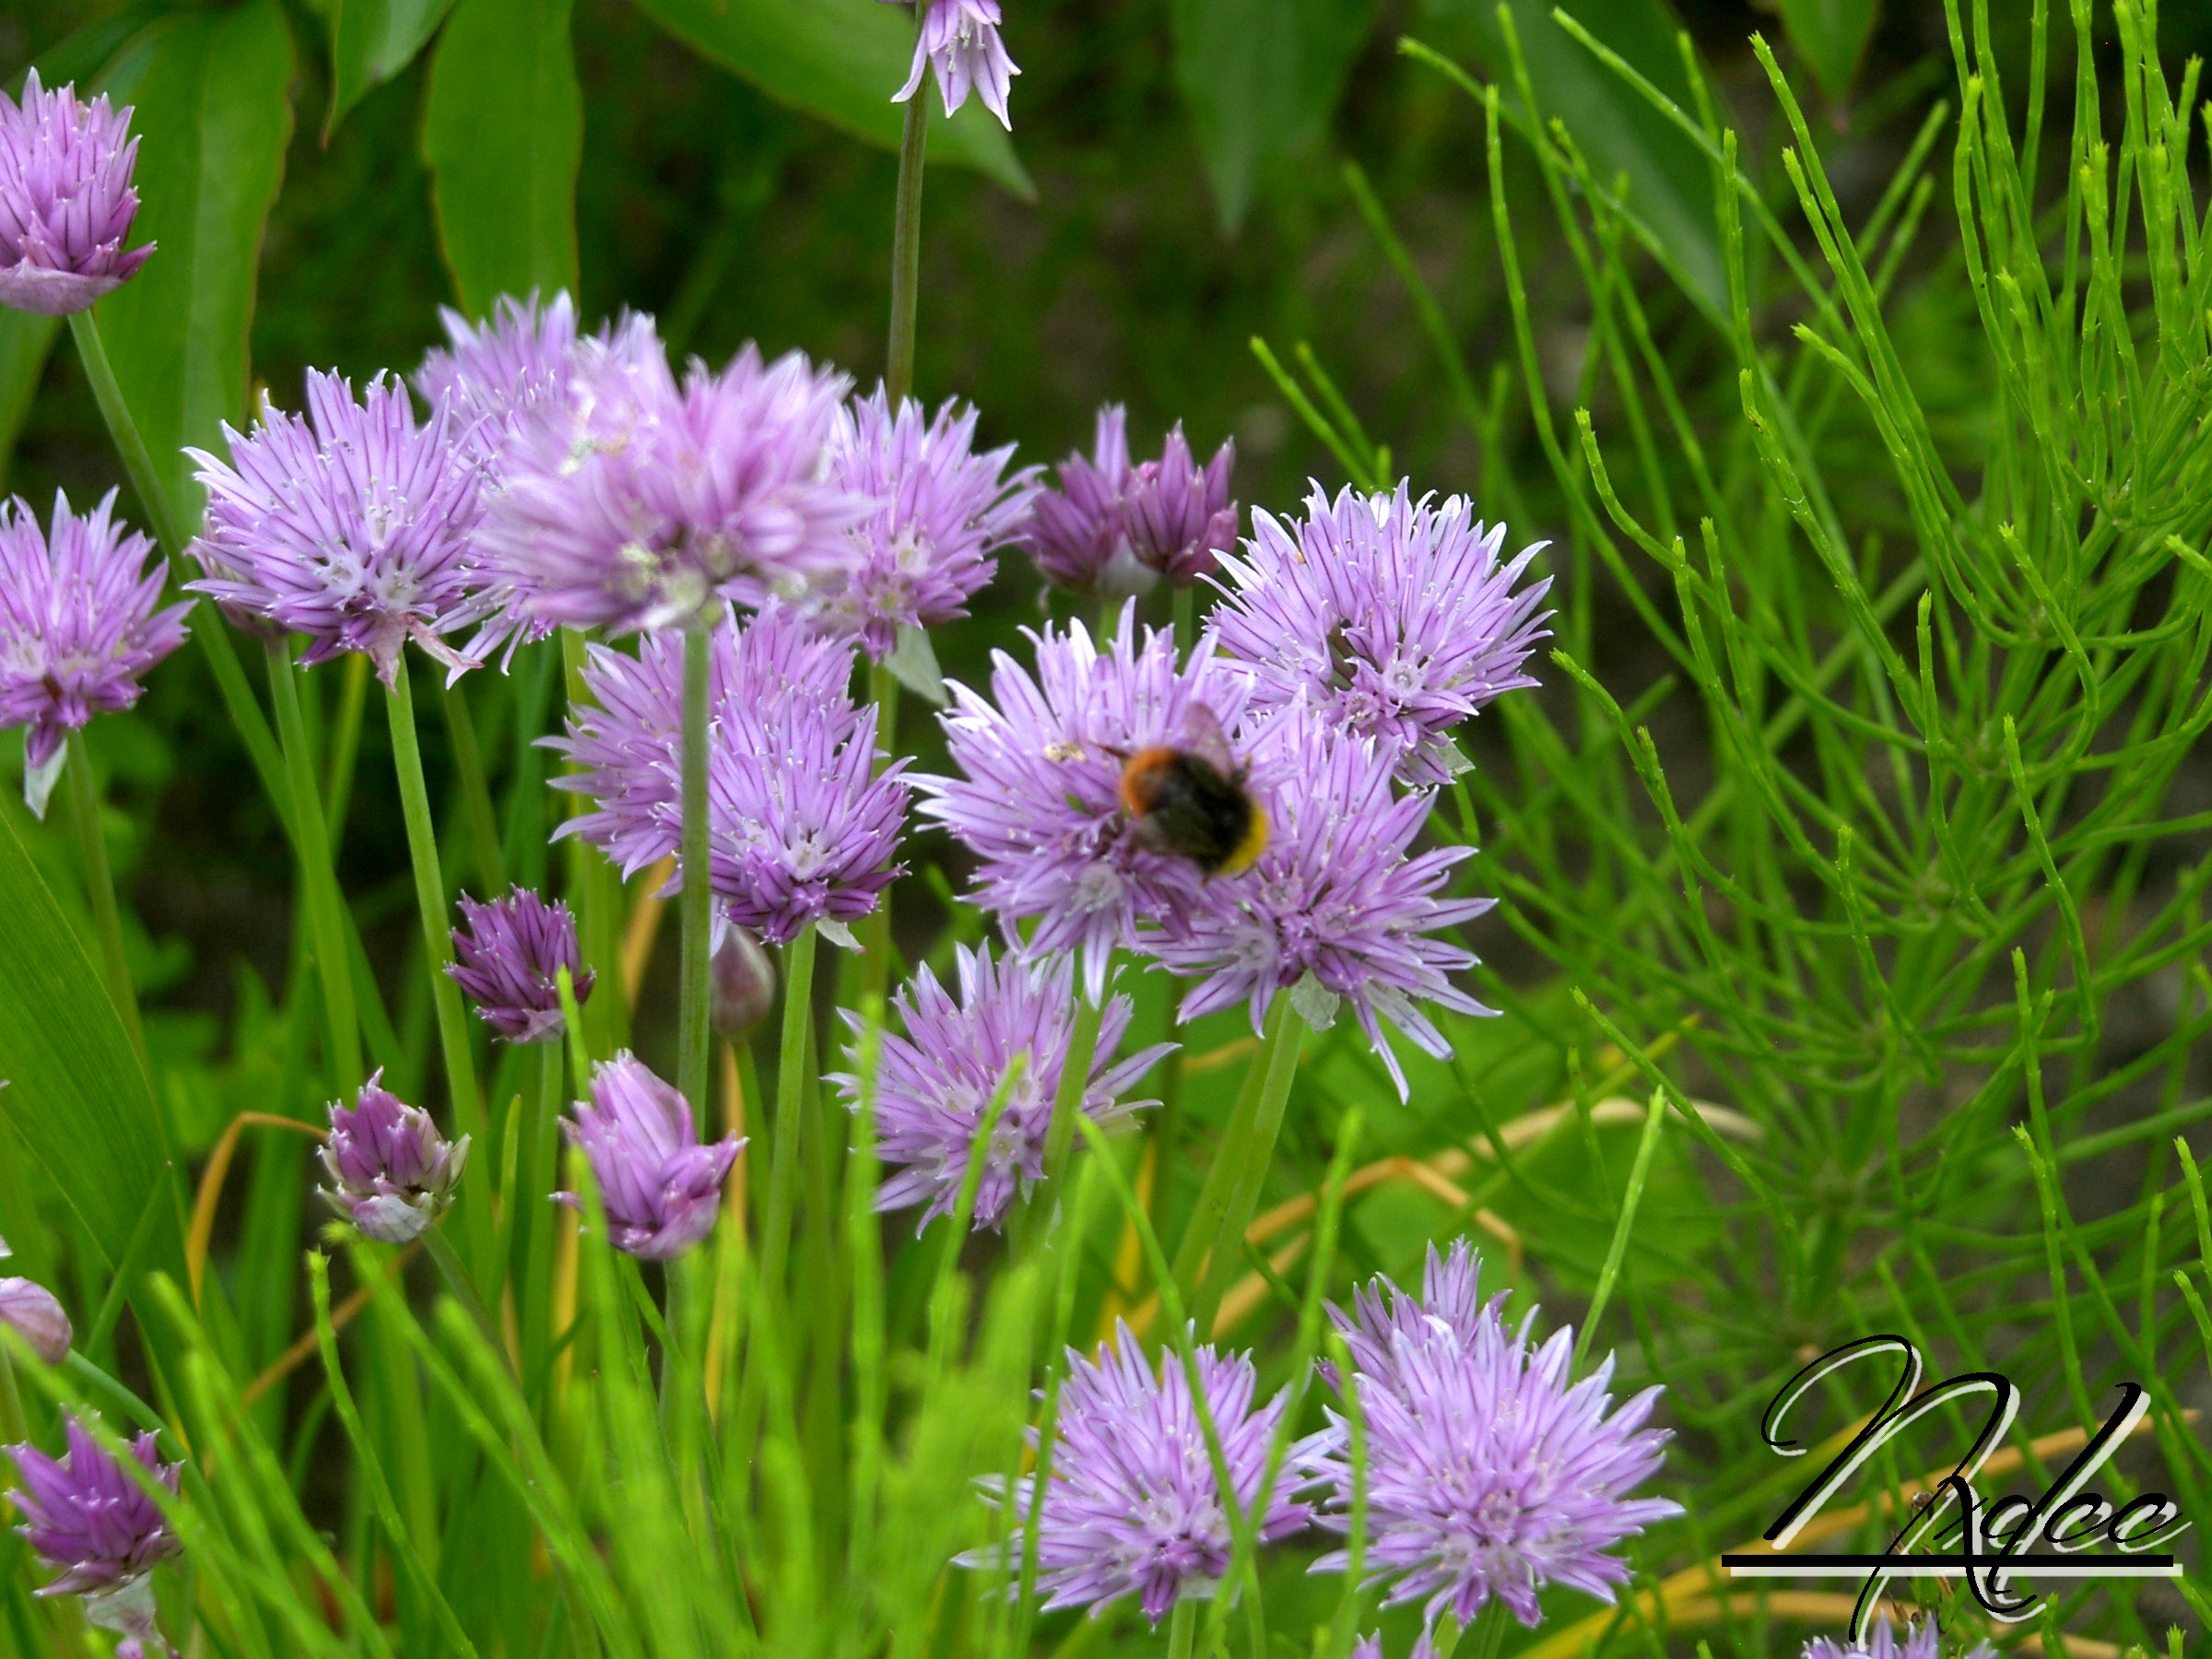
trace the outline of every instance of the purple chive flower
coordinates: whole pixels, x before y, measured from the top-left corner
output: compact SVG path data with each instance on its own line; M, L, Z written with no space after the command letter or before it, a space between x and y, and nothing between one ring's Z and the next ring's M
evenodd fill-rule
M878 1190L877 1209L889 1210L926 1203L920 1225L955 1210L982 1125L1017 1059L1023 1066L1001 1107L982 1159L973 1218L976 1227L998 1227L1018 1192L1028 1192L1041 1177L1047 1135L1067 1056L1075 1009L1071 958L994 960L987 945L976 951L957 947L957 1002L925 964L892 1001L905 1035L883 1034L875 1080L874 1105L879 1158L901 1168ZM1114 1125L1157 1101L1118 1098L1176 1045L1157 1044L1117 1063L1112 1059L1133 1017L1130 998L1117 995L1104 1008L1081 1107L1100 1125ZM850 1107L861 1105L862 1077L845 1073L831 1077ZM843 1017L858 1037L862 1021L849 1012Z
M66 1359L74 1338L73 1327L65 1309L50 1290L24 1277L0 1277L0 1322L13 1328L48 1365L59 1365Z
M591 1103L577 1102L563 1127L570 1140L585 1153L599 1190L613 1245L644 1260L667 1261L684 1253L712 1231L725 1179L743 1141L733 1135L705 1146L697 1141L692 1110L679 1090L662 1080L627 1051L594 1066ZM559 1200L581 1209L578 1194L559 1194Z
M381 1086L382 1067L360 1087L354 1108L335 1101L329 1106L330 1135L320 1156L334 1185L323 1190L326 1201L366 1237L384 1243L408 1243L425 1232L450 1205L465 1164L470 1137L448 1144L427 1112L407 1105Z
M1073 454L1058 465L1059 489L1038 493L1028 522L1018 534L1048 580L1071 591L1113 599L1141 595L1164 573L1174 586L1186 587L1213 571L1218 556L1234 546L1238 513L1229 490L1235 447L1227 441L1203 470L1197 466L1180 423L1171 429L1159 459L1131 465L1124 407L1109 404L1098 412L1092 457Z
M635 657L604 645L591 647L582 679L592 701L571 707L565 736L547 740L577 769L554 785L594 798L594 809L569 820L556 834L577 833L602 849L627 877L679 850L680 824L682 646L679 639L644 638ZM849 740L859 720L849 692L853 659L849 643L818 636L786 607L772 606L744 624L714 629L711 647L711 718L720 732L740 708L800 712L820 719L838 741Z
M910 792L900 760L877 773L875 710L855 708L847 690L853 660L849 645L816 637L780 606L741 629L718 629L713 646L709 744L710 878L729 920L778 944L813 922L837 928L869 912L900 869L892 864ZM571 713L567 737L552 741L580 769L559 785L592 796L598 806L563 827L600 846L629 873L677 851L680 841L680 643L653 638L635 659L605 648L594 650L583 678L597 705Z
M1215 571L1218 556L1235 547L1239 512L1229 488L1234 459L1234 441L1226 441L1203 470L1197 466L1179 422L1170 432L1160 460L1146 462L1133 471L1125 488L1125 522L1133 552L1139 562L1165 576L1174 587L1186 587Z
M1241 553L1222 556L1227 598L1209 620L1225 653L1253 665L1259 677L1254 700L1265 708L1312 700L1337 724L1397 749L1401 778L1414 785L1445 782L1465 767L1446 737L1453 727L1506 691L1537 683L1523 670L1544 629L1548 577L1515 591L1543 542L1501 563L1504 526L1481 524L1464 498L1414 501L1404 481L1394 493L1366 496L1347 488L1332 500L1316 485L1303 524L1254 512L1254 535Z
M1133 1593L1154 1625L1185 1594L1207 1594L1230 1564L1231 1529L1203 1427L1181 1360L1169 1355L1154 1370L1125 1324L1117 1324L1115 1340L1094 1361L1069 1350L1069 1371L1061 1394L1050 1476L1038 1524L1039 1583L1047 1610L1084 1605L1097 1609ZM1259 1498L1272 1443L1288 1403L1287 1389L1255 1410L1256 1373L1249 1356L1218 1357L1209 1346L1195 1353L1204 1406L1213 1421L1236 1502L1246 1510ZM1309 1506L1283 1499L1279 1479L1256 1528L1261 1543L1300 1531L1310 1518ZM1014 1513L1025 1519L1031 1512L1035 1477L1023 1475L1013 1482ZM959 1558L969 1567L1000 1564L995 1546ZM1024 1524L1016 1525L1009 1547L1016 1561L1022 1558Z
M1830 1638L1815 1638L1805 1646L1803 1659L1942 1659L1941 1631L1936 1619L1909 1620L1901 1636L1886 1614L1873 1628L1865 1644L1854 1644ZM1995 1649L1985 1641L1962 1652L1958 1659L1994 1659Z
M89 514L78 516L58 492L48 534L19 498L0 505L0 727L25 726L26 799L40 817L61 761L65 735L88 724L96 712L126 710L140 698L142 677L184 639L183 604L158 609L167 570L145 537L114 522L112 489Z
M589 335L580 335L573 304L565 290L546 302L501 296L487 322L474 324L450 307L440 311L449 345L428 353L414 377L417 391L434 407L445 409L485 463L479 488L488 506L501 488L507 445L535 410L550 421L581 418L580 390L605 362L633 369L666 356L650 317L629 313ZM466 646L467 654L487 657L495 651L546 638L557 624L533 613L525 600L532 584L529 571L512 570L487 557L482 577L496 603L482 632Z
M996 550L1011 539L1029 506L1034 468L1006 477L1015 446L978 453L972 448L977 418L974 409L948 401L930 418L913 399L902 401L894 418L881 389L841 412L834 445L834 481L877 502L871 516L850 533L857 557L850 568L825 587L813 605L816 617L841 631L856 633L869 657L879 661L892 651L901 628L929 627L966 615L965 601L991 581Z
M124 252L139 203L131 181L138 141L128 135L132 109L113 112L104 93L84 105L71 85L46 92L35 70L28 74L19 104L0 94L0 306L49 316L83 312L133 276L155 250L152 243Z
M190 588L312 639L301 663L310 666L349 651L366 653L389 688L408 639L455 673L477 665L441 638L484 617L492 603L479 589L470 551L479 515L480 465L444 409L418 422L403 383L380 373L357 402L349 382L335 373L308 372L306 418L279 411L266 400L251 435L224 427L230 461L190 449L208 494L206 527L190 549L208 574Z
M1007 53L1000 37L1001 11L998 0L918 0L924 10L909 79L892 100L903 102L917 94L925 73L933 68L947 116L960 108L971 89L1009 131L1010 120L1007 102L1011 77L1021 72Z
M25 1520L18 1531L60 1574L38 1594L104 1595L141 1579L155 1564L177 1554L180 1547L159 1505L74 1417L65 1418L67 1452L59 1461L27 1444L7 1447L23 1484L8 1494ZM182 1465L161 1463L156 1435L147 1431L133 1441L129 1451L147 1472L174 1493Z
M1428 1633L1447 1612L1464 1626L1494 1596L1527 1627L1539 1622L1538 1591L1559 1583L1609 1602L1629 1568L1606 1551L1650 1524L1682 1512L1673 1501L1626 1496L1659 1467L1666 1432L1644 1427L1661 1391L1653 1386L1611 1410L1611 1357L1580 1382L1570 1382L1573 1334L1563 1328L1537 1348L1531 1344L1534 1313L1515 1331L1504 1324L1502 1294L1483 1304L1478 1296L1479 1262L1460 1241L1445 1259L1430 1250L1420 1300L1381 1279L1356 1297L1353 1313L1330 1309L1351 1353L1354 1376L1331 1380L1356 1395L1365 1424L1370 1583L1389 1583L1384 1606L1422 1600ZM1355 1479L1347 1419L1332 1409L1329 1427L1300 1447L1300 1463L1333 1488L1321 1524L1348 1531ZM1315 1562L1314 1571L1347 1571L1348 1552L1336 1550Z
M1066 590L1113 600L1140 595L1156 583L1159 571L1139 561L1129 539L1124 499L1131 473L1124 407L1109 404L1098 411L1092 456L1072 454L1056 466L1059 488L1037 493L1019 536L1046 579Z
M828 481L829 449L848 381L794 352L768 364L750 344L718 374L696 363L680 385L649 335L633 331L603 348L581 351L568 395L540 399L520 416L505 442L481 537L486 561L538 621L627 629L706 622L719 615L723 598L753 607L841 571L853 557L846 534L872 504Z
M810 924L839 935L853 922L869 914L904 867L894 863L911 794L902 758L877 771L877 708L830 713L788 700L762 706L731 705L710 739L710 880L728 919L772 944L786 943Z
M504 898L483 903L464 895L458 900L465 924L452 933L455 959L445 971L477 1006L478 1014L510 1042L527 1043L559 1038L564 1026L556 977L562 967L568 968L579 1006L589 997L595 976L582 967L574 918L564 902L547 903L535 891L517 886Z
M1289 991L1311 1018L1307 998L1317 998L1323 1018L1343 998L1404 1097L1408 1087L1400 1063L1381 1027L1386 1021L1425 1053L1446 1059L1452 1046L1418 1003L1429 1002L1467 1015L1491 1012L1452 983L1450 975L1477 960L1471 953L1435 935L1488 912L1494 900L1442 897L1453 867L1474 851L1462 846L1410 852L1430 814L1428 796L1394 793L1389 756L1372 744L1328 728L1309 708L1294 707L1262 722L1244 747L1253 789L1268 815L1270 837L1251 869L1237 877L1206 882L1189 903L1163 911L1146 947L1173 973L1203 980L1183 999L1180 1017L1186 1021L1243 1000L1257 1030L1276 994Z
M1082 950L1088 994L1099 997L1112 948L1135 945L1138 921L1196 903L1204 882L1191 860L1149 850L1134 835L1119 797L1125 756L1147 747L1184 742L1194 706L1203 706L1228 730L1241 717L1249 689L1241 669L1220 659L1203 641L1186 665L1178 662L1171 634L1149 629L1139 636L1131 605L1101 649L1080 622L1034 634L1036 675L996 652L989 701L966 687L952 686L953 708L941 716L956 776L917 776L924 814L938 820L979 857L975 900L995 914L1010 938L1018 922L1037 920L1029 947L1041 951Z

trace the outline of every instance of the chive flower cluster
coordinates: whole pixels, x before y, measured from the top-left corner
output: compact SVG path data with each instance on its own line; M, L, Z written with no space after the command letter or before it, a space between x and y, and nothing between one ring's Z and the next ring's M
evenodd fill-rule
M1101 1608L1131 1595L1155 1625L1180 1598L1214 1594L1230 1564L1239 1516L1257 1546L1281 1540L1311 1525L1347 1532L1363 1479L1368 1583L1384 1587L1383 1604L1422 1603L1425 1650L1446 1613L1463 1624L1495 1598L1529 1627L1540 1621L1539 1592L1557 1584L1608 1601L1629 1569L1612 1551L1680 1506L1630 1493L1658 1470L1666 1433L1646 1426L1660 1391L1653 1387L1616 1406L1607 1392L1612 1359L1578 1382L1571 1375L1571 1331L1534 1341L1535 1313L1509 1327L1499 1298L1478 1298L1479 1263L1462 1241L1442 1256L1431 1249L1418 1297L1380 1278L1332 1317L1354 1362L1348 1375L1324 1365L1324 1377L1366 1425L1363 1466L1355 1469L1347 1418L1332 1409L1326 1430L1291 1444L1283 1441L1290 1388L1259 1405L1253 1359L1201 1347L1147 1362L1124 1324L1095 1358L1070 1352L1046 1472L984 1485L1017 1517L1006 1559L993 1547L962 1558L969 1566L1007 1566L1034 1542L1045 1606ZM1314 1572L1347 1571L1349 1555L1340 1550L1315 1560Z

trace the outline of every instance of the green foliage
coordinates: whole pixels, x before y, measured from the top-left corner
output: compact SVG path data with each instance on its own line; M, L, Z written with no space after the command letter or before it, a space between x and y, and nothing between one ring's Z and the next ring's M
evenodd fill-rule
M140 276L101 305L100 322L111 359L168 498L196 524L198 493L182 445L219 445L221 422L242 420L246 412L248 347L264 226L280 182L291 121L288 95L293 65L290 38L277 0L251 0L233 8L179 12L151 25L125 53L112 92L135 103L134 127L142 147L136 182L145 201L136 231L161 250Z
M428 82L423 142L425 159L432 171L441 239L456 288L469 314L485 315L498 295L572 290L576 285L575 179L582 145L582 103L571 41L569 0L459 0L439 42Z
M328 820L295 847L182 660L96 734L134 830L112 838L147 934L201 952L178 994L156 996L142 948L151 1088L104 996L76 857L53 828L0 833L0 1223L94 1333L67 1371L20 1367L32 1430L65 1397L190 1455L163 1617L211 1654L1157 1654L1170 1634L1005 1594L1025 1568L950 1569L1011 1519L976 1501L973 1481L1024 1467L1024 1426L1048 1426L1069 1344L1088 1349L1118 1316L1180 1365L1180 1305L1303 1386L1322 1299L1471 1233L1512 1303L1616 1356L1678 1432L1658 1488L1688 1508L1652 1531L1618 1608L1559 1591L1502 1653L1791 1655L1840 1619L1695 1571L1759 1532L1804 1466L1778 1460L1759 1430L1775 1389L1816 1352L1875 1329L1922 1343L1934 1373L1990 1366L2026 1391L2017 1439L2093 1425L2121 1380L2152 1389L2148 1441L2111 1478L2116 1495L2158 1487L2212 1522L2212 1453L2186 1415L2212 1366L2212 246L2195 69L2138 4L2060 17L1950 8L1945 59L1919 58L1900 7L1784 4L1795 63L1718 40L1733 10L1699 23L1696 50L1657 1L1565 8L1435 0L1411 13L1430 43L1348 75L1364 7L1174 4L1031 8L1017 114L1024 161L980 110L932 128L921 384L971 395L1029 460L1058 453L1100 395L1129 396L1143 425L1236 426L1247 502L1289 511L1306 475L1472 490L1521 542L1549 535L1556 646L1541 692L1505 698L1474 724L1472 770L1439 804L1432 833L1480 849L1462 876L1501 905L1467 932L1495 1018L1443 1018L1450 1061L1410 1055L1403 1104L1351 1022L1174 1029L1144 1139L1063 1147L1068 1165L1007 1241L878 1221L866 1120L826 1100L820 1074L867 1068L808 1002L717 1060L751 1138L736 1215L669 1275L572 1233L535 1197L582 1065L468 1043L485 1100L454 1279L306 1219L301 1119L355 1078L336 1075L356 1022L369 1061L409 1099L436 1100L436 999L413 904L382 723L358 665L279 681L300 783ZM594 312L646 303L711 354L739 335L874 360L889 164L830 126L887 147L904 21L876 1L334 6L318 20L251 5L98 21L66 53L141 100L147 226L163 251L100 316L158 453L235 412L253 249L283 157L294 29L310 74L333 52L328 153L300 146L266 256L300 291L269 292L254 324L280 400L304 354L398 367L428 338L440 239L461 301L579 275ZM628 887L577 841L547 850L563 809L533 742L557 722L565 665L554 641L429 696L420 733L449 890L499 866L576 905L601 988L585 1012L585 1059L630 1041L665 1065L676 974ZM1241 1548L1229 1595L1179 1630L1257 1659L1287 1645L1335 1656L1379 1619L1397 1653L1406 1616L1306 1569L1314 1550ZM2065 1589L2038 1633L2051 1652L2203 1642L2202 1543L2166 1589ZM926 834L899 890L900 965L974 939L944 846ZM1871 1474L1834 1548L1888 1542L1877 1500L1956 1456L1958 1422L1936 1422ZM1013 570L935 646L950 677L972 681L1036 596ZM32 418L22 477L113 476L71 446L74 368L56 365ZM76 1651L49 1641L20 1552L0 1556L0 1655ZM207 1196L211 1227L190 1260L160 1148L166 1132ZM392 325L326 285L389 241ZM36 326L0 333L0 417L39 380ZM1134 974L1134 1043L1169 1033L1174 987ZM222 925L179 913L187 863L218 865ZM1832 1431L1880 1402L1857 1374L1822 1401ZM328 1009L317 962L342 955L353 1016ZM116 1331L107 1265L129 1255L133 1319ZM1996 1488L2040 1485L2065 1458L2031 1455ZM243 162L152 134L225 133ZM899 729L927 762L936 739L912 706Z
M1187 102L1224 223L1232 229L1242 222L1258 186L1271 171L1311 152L1324 132L1355 54L1369 33L1373 0L1174 0L1176 78Z

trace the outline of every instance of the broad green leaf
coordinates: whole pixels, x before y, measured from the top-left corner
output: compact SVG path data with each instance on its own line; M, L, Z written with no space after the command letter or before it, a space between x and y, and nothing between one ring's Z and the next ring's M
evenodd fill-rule
M277 0L248 0L239 6L175 13L155 27L133 53L134 131L142 136L135 180L142 202L136 234L159 246L140 275L98 307L97 316L119 382L184 528L197 524L200 495L182 445L219 446L219 424L245 414L249 337L265 223L279 184L291 126L288 89L293 65L290 38Z
M1726 285L1714 212L1711 165L1692 141L1558 25L1550 0L1505 0L1543 123L1561 120L1602 183L1627 178L1626 208L1676 272L1691 299L1716 319L1727 313ZM1677 23L1665 0L1583 0L1560 7L1694 118L1697 105L1677 47ZM1495 0L1430 0L1433 17L1463 25L1488 76L1500 84L1506 112L1524 118Z
M432 170L440 235L457 292L465 310L481 315L499 295L576 288L575 185L582 145L582 108L571 35L571 0L459 0L441 37L430 74L423 141L425 159Z
M1877 18L1877 0L1779 0L1788 40L1810 66L1824 96L1832 103L1840 103L1849 92Z
M166 1163L163 1130L148 1081L101 979L9 819L0 819L0 1112L76 1213L112 1266L122 1261L149 1207L158 1211L147 1265L174 1271L182 1263L182 1237ZM27 1218L0 1217L0 1232L29 1232Z
M882 6L876 0L638 0L641 9L710 61L745 78L776 100L814 114L885 148L897 148L903 113L890 97L907 79L913 42L912 24L904 8ZM924 88L937 115L931 124L930 158L973 168L1024 199L1033 198L1034 188L998 122L972 98L953 119L944 119L934 88ZM1013 88L1018 111L1022 88L1018 79Z
M1175 75L1193 118L1222 221L1233 229L1266 176L1316 143L1326 127L1354 56L1366 37L1373 11L1372 0L1174 0Z
M59 319L12 311L0 311L0 480L5 480L14 445L37 389L60 324Z
M426 44L454 0L331 0L332 96L324 133L326 138L361 97L405 69Z

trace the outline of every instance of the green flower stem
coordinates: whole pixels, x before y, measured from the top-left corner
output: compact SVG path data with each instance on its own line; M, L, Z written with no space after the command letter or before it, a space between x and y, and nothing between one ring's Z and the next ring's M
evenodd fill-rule
M1069 1041L1047 1129L1041 1184L1034 1197L1016 1221L1016 1246L1022 1250L1050 1235L1041 1223L1058 1199L1061 1180L1067 1166L1101 1027L1106 991L1095 1000L1078 994Z
M1178 651L1187 653L1195 642L1196 633L1195 606L1195 589L1194 585L1176 585L1172 592L1172 618L1174 641Z
M564 1049L559 1039L537 1043L538 1088L518 1138L520 1166L514 1202L519 1206L522 1248L520 1262L519 1327L523 1376L526 1389L539 1380L549 1338L552 1194L555 1190L559 1122L563 1106Z
M476 1137L480 1152L463 1176L464 1185L484 1192L488 1168L484 1116L477 1088L465 1014L459 990L446 971L453 959L444 881L422 765L407 665L404 652L396 662L387 701L394 763L412 864L433 1003L454 1122L460 1132ZM468 1240L471 1254L480 1265L488 1263L491 1245L489 1207L480 1202L466 1206Z
M927 128L928 87L925 83L905 102L894 217L890 312L885 389L892 411L912 391L918 312L921 204ZM924 4L916 6L916 25L919 29L928 6Z
M158 544L172 558L181 552L184 541L147 447L130 413L104 347L93 311L88 310L69 315L72 336L102 417Z
M104 347L93 310L70 315L71 334L100 411L157 542L175 570L183 551L184 537L146 444L128 408ZM238 731L265 790L291 833L294 827L286 807L288 797L276 740L246 679L224 619L212 603L203 599L195 606L190 631L202 646L233 725Z
M275 640L268 644L269 678L284 749L289 817L298 830L292 839L305 889L327 1025L329 1063L335 1087L342 1096L354 1088L362 1078L359 1022L341 895L331 856L331 842L306 734L293 661L287 642Z
M345 820L357 770L359 741L365 711L367 685L373 668L367 655L357 653L347 655L344 665L344 683L325 759L324 790L329 845L334 861L343 842Z
M870 996L880 998L887 994L892 971L891 923L895 884L880 894L876 909L864 918L856 931L862 949L840 967L840 1002L842 1006L858 1007ZM869 671L870 698L877 711L877 734L878 771L895 751L900 685L885 663L872 663Z
M454 758L461 807L469 832L477 877L486 887L485 899L489 900L508 890L503 852L481 751L463 687L457 683L441 685L444 712Z
M810 1069L812 995L818 934L809 924L786 946L784 968L784 1002L771 1159L769 1193L761 1236L759 1284L761 1294L781 1299L796 1196L802 1117L805 1109L806 1074Z
M1197 1603L1189 1597L1183 1597L1174 1604L1171 1613L1167 1659L1192 1659L1196 1622Z
M710 1031L712 897L709 869L708 731L711 714L711 633L697 625L685 631L681 763L680 961L677 1085L701 1124L712 1119L708 1086L712 1048Z
M576 1030L594 1053L612 1053L627 1041L627 991L617 971L625 918L623 885L619 872L580 835L566 838L567 899L576 912L582 959L606 974L602 994L595 997ZM566 702L577 707L592 700L584 678L589 646L582 630L564 627L559 630ZM577 794L562 791L554 794L560 817L572 817L588 810L588 803ZM579 1091L588 1088L588 1065L577 1073ZM572 776L579 769L571 762L568 770Z
M1269 1012L1261 1043L1194 1210L1175 1265L1175 1278L1186 1296L1202 1341L1229 1283L1244 1261L1239 1245L1250 1223L1277 1143L1300 1057L1304 1027L1285 994L1278 993Z
M434 1224L421 1235L426 1253L437 1265L448 1287L489 1347L512 1367L513 1360L498 1324L441 1226Z
M70 810L83 864L83 874L110 992L123 1023L142 1065L147 1061L143 1029L135 993L124 944L119 911L101 820L101 804L82 731L72 731L67 737L65 771L69 774Z

